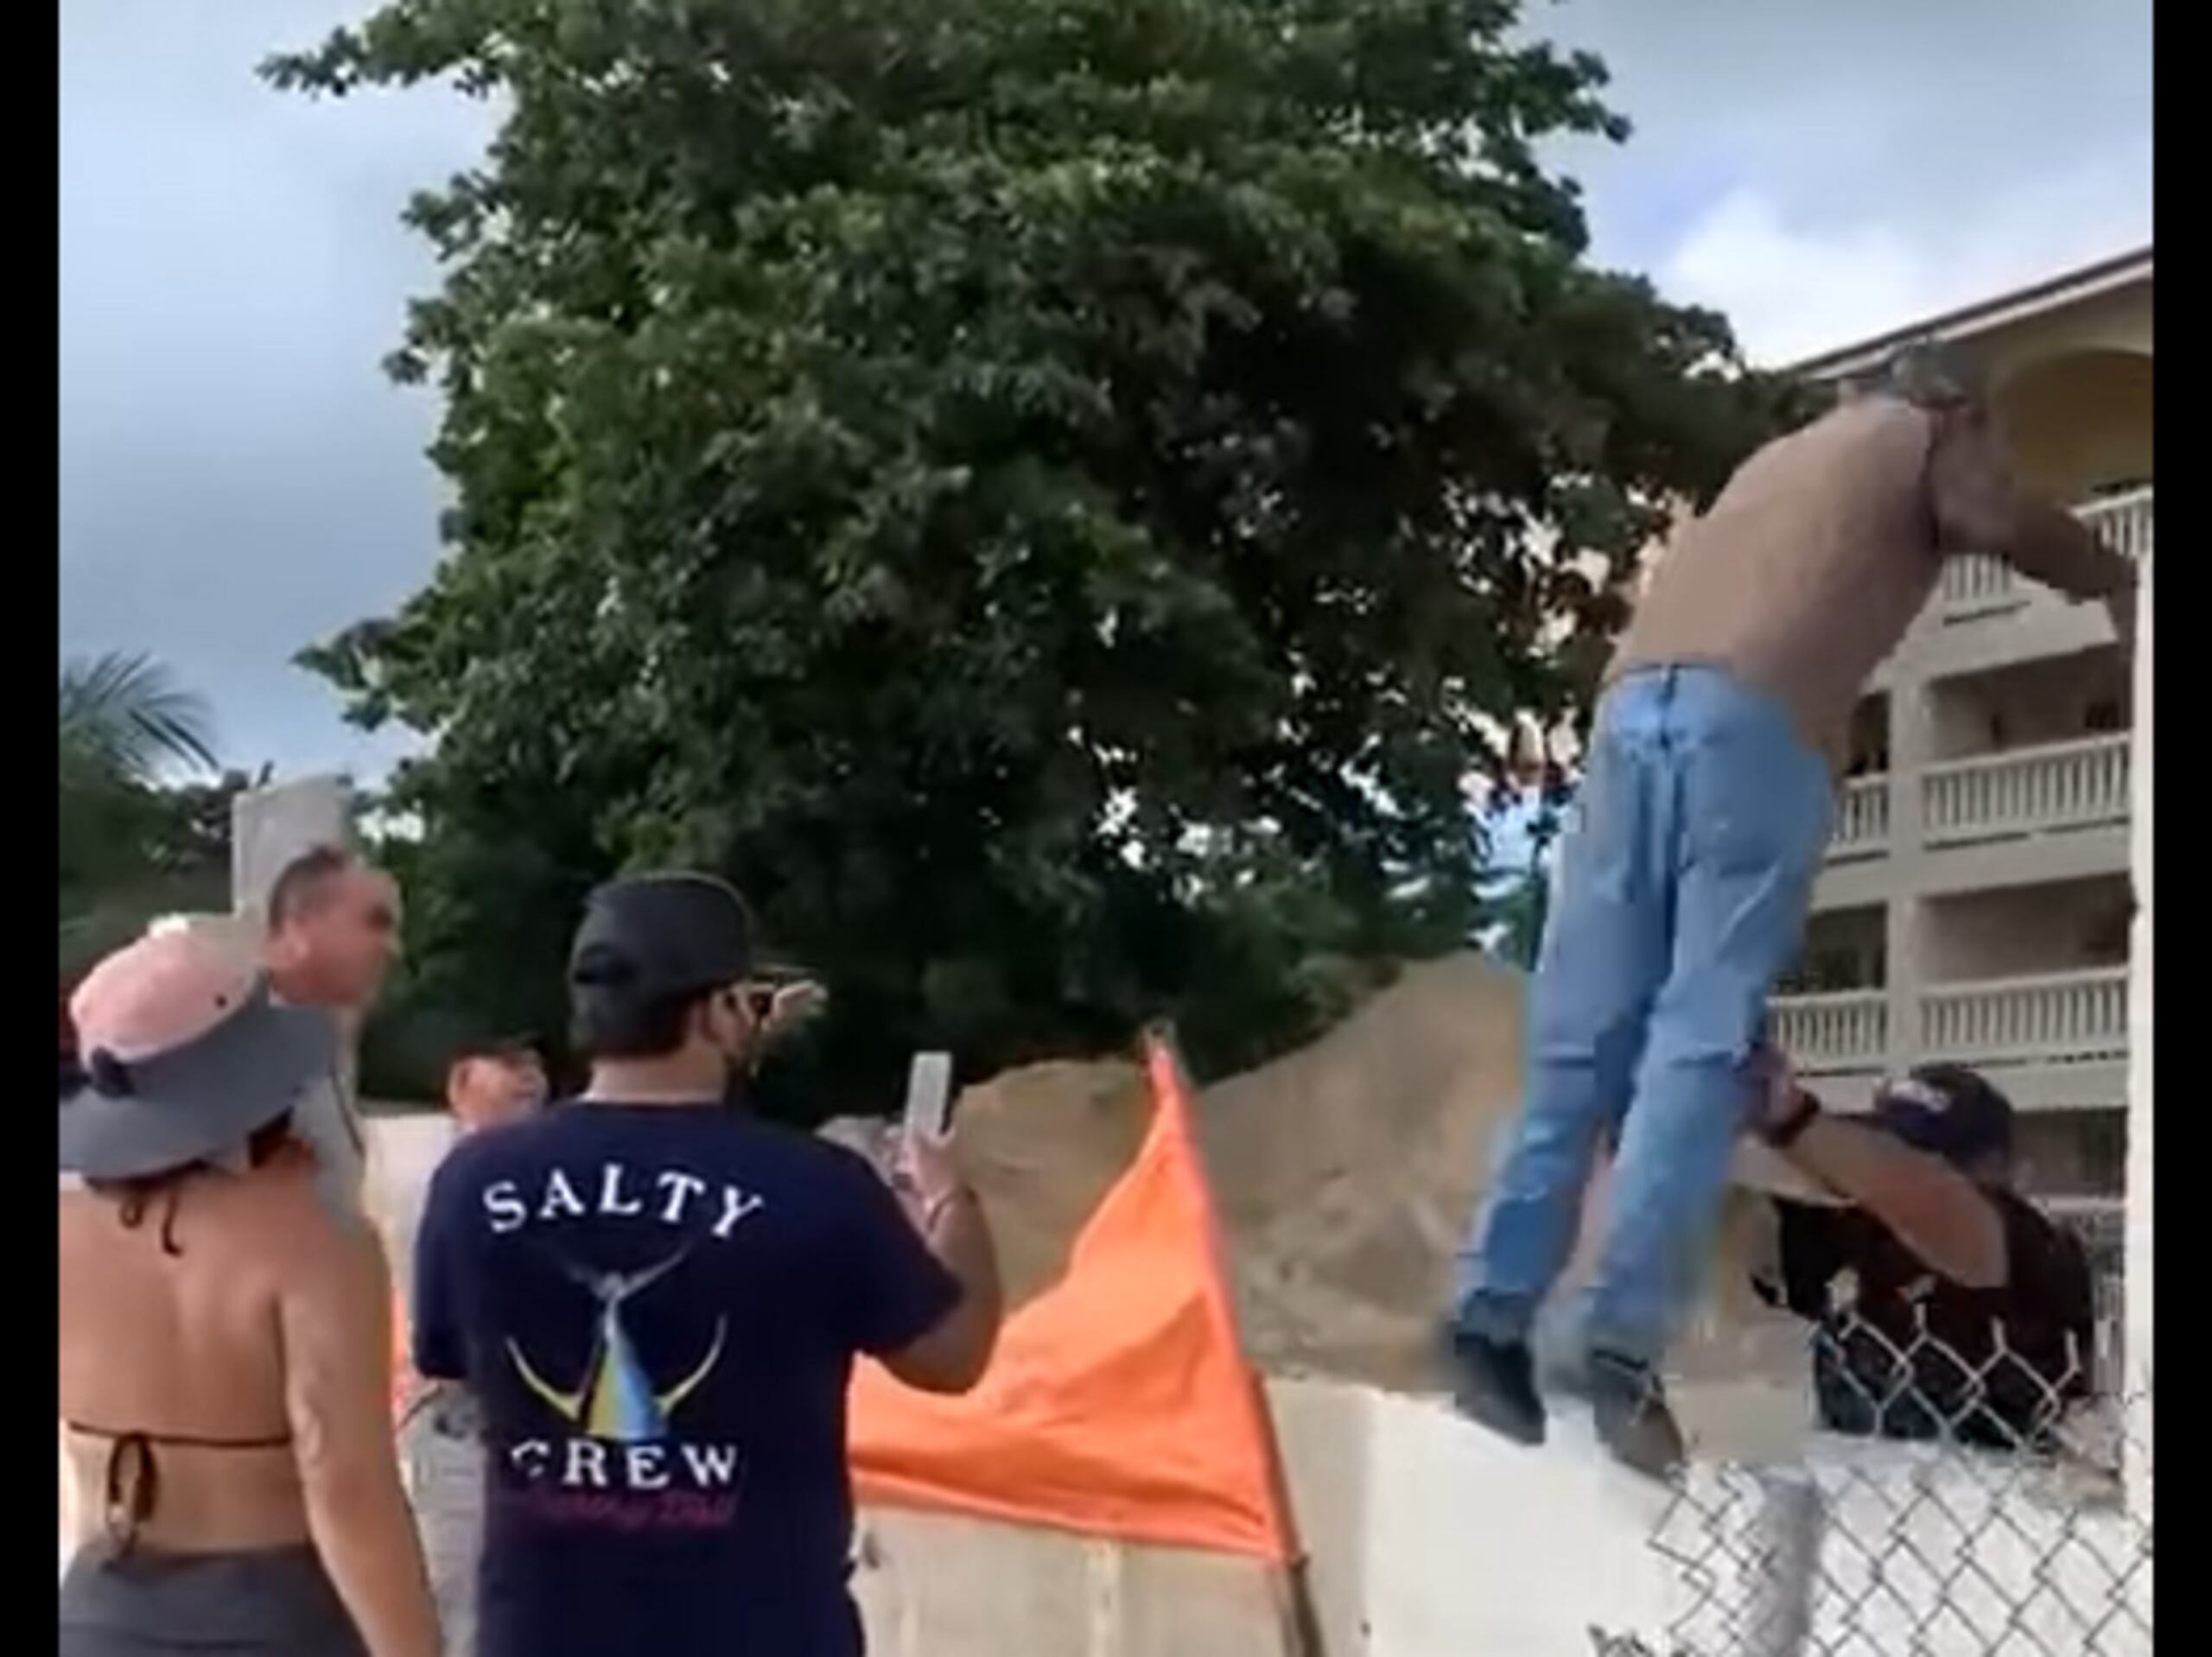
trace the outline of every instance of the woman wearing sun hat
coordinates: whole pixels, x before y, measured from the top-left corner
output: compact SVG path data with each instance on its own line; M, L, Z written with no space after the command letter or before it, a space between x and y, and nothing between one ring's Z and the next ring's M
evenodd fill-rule
M334 1037L326 1014L276 1005L255 966L205 932L177 930L143 939L103 961L71 1000L82 1082L60 1107L59 1394L83 1523L60 1597L60 1657L114 1657L208 1649L290 1657L433 1657L436 1623L390 1438L388 1294L384 1261L370 1231L336 1224L315 1198L313 1159L288 1133L293 1101L333 1063Z

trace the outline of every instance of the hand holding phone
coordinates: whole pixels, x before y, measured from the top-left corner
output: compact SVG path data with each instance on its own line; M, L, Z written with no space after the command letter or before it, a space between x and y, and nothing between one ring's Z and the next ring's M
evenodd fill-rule
M903 1121L894 1152L893 1186L906 1201L914 1222L926 1232L936 1212L961 1188L961 1179L951 1152L950 1116L952 1100L950 1055L941 1052L917 1053L911 1068Z
M918 1136L940 1142L949 1135L952 1097L951 1055L939 1051L916 1053L911 1066L904 1115L904 1135L910 1140Z

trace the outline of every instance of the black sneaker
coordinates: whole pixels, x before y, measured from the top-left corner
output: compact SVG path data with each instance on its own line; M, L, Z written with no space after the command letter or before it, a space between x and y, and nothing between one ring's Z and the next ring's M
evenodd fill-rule
M1600 1439L1615 1457L1631 1469L1654 1479L1668 1480L1681 1470L1686 1460L1686 1446L1656 1374L1649 1364L1613 1353L1592 1351L1586 1373L1595 1426Z
M1531 1446L1542 1444L1546 1435L1545 1412L1535 1383L1533 1355L1526 1342L1500 1342L1465 1331L1454 1331L1451 1339L1454 1375L1453 1401L1459 1413L1516 1443Z

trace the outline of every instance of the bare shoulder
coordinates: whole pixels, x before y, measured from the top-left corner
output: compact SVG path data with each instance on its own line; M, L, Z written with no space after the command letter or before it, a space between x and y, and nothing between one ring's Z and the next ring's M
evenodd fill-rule
M1738 475L1747 479L1798 478L1808 467L1816 471L1838 470L1863 481L1870 471L1904 486L1916 487L1935 445L1936 420L1926 411L1899 397L1879 394L1858 397L1842 402L1810 422L1772 439L1742 465Z
M1926 462L1936 448L1944 422L1937 415L1902 397L1885 394L1860 397L1830 417L1847 422L1859 441L1917 467Z
M272 1287L279 1292L332 1289L348 1284L374 1286L386 1273L380 1242L366 1222L349 1223L333 1216L318 1190L312 1156L288 1152L247 1173L219 1181L219 1197L232 1222L227 1228L239 1248L264 1263Z

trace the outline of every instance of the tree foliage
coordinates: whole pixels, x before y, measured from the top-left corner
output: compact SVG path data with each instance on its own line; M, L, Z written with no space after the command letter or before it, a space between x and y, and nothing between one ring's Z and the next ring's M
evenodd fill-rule
M164 785L175 766L205 773L214 766L210 722L204 702L179 686L163 666L143 655L111 653L64 663L59 676L58 768L59 969L66 980L136 934L156 915L175 909L227 906L229 800L245 778Z
M437 576L408 604L309 652L365 724L397 718L433 739L394 791L423 824L410 896L418 992L539 1024L558 1014L558 953L584 891L620 867L682 863L726 871L756 900L771 936L833 981L827 1106L850 1107L916 1044L955 1045L971 1066L1121 1043L1145 1016L1178 1017L1204 1064L1245 1062L1339 1007L1377 962L1465 937L1475 872L1462 780L1496 762L1486 720L1572 708L1619 619L1625 562L1670 498L1706 495L1776 419L1775 388L1741 370L1720 318L1664 304L1642 280L1590 269L1574 191L1538 162L1548 136L1624 130L1599 100L1599 65L1519 40L1500 0L399 0L266 73L312 93L442 81L497 100L503 123L484 162L409 207L443 265L389 366L443 397L435 460L456 490Z
M207 708L201 699L178 686L166 669L144 654L110 652L63 663L59 674L58 754L64 800L71 788L123 783L150 786L165 766L176 764L202 769L214 766Z

